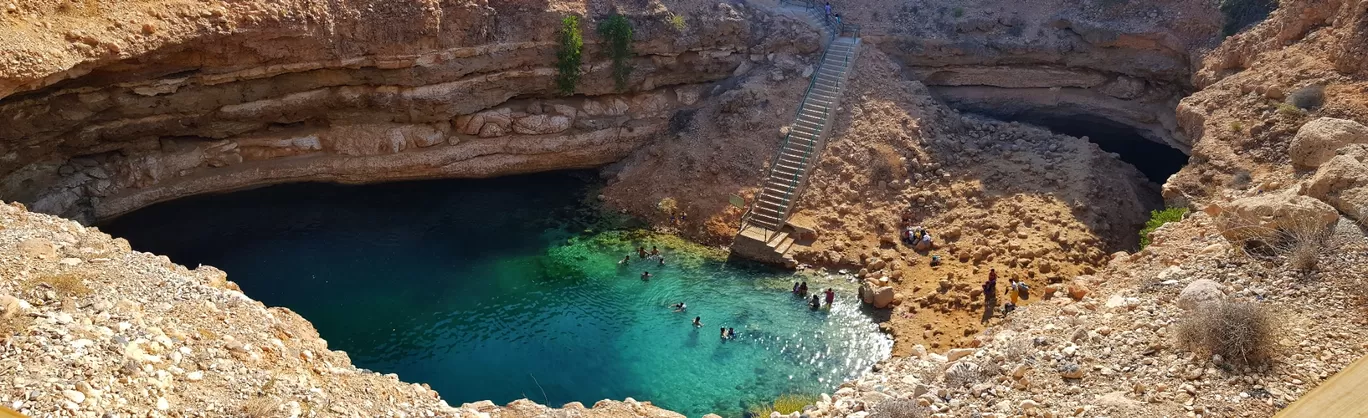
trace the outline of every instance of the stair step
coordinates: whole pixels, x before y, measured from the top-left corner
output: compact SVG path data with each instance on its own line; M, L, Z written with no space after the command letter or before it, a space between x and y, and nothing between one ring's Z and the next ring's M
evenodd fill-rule
M792 241L787 232L777 232L766 244L773 248L783 244L786 239Z
M752 212L752 216L751 223L768 229L780 229L781 225L783 222L772 216L766 216L758 213Z
M780 242L779 245L773 247L776 253L781 254L785 254L793 246L796 241L792 236L786 236L785 239Z

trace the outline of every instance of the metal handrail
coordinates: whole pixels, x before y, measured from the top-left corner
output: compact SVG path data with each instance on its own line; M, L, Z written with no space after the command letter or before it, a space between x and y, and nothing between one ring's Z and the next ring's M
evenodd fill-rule
M804 93L798 109L795 113L795 121L800 117L807 104L808 99L818 79L821 70L825 64L825 61L830 48L825 48L817 66L815 68L808 86ZM784 151L788 148L791 135L794 128L791 128L784 138L772 161L773 161L765 177L767 179L772 178L779 161ZM764 195L763 187L760 194L752 203L745 216L751 215L759 201ZM791 206L790 198L791 194L782 200L785 207L785 213L781 213L781 221L783 215L787 212L787 208ZM766 242L770 238L770 234L766 234ZM743 217L743 222L747 222L748 218Z
M781 222L786 218L795 205L794 198L806 184L810 168L810 160L817 149L824 147L825 137L833 120L834 110L841 97L837 96L830 105L822 107L822 120L817 128L813 144L803 151L800 163L802 169L793 175L783 196L773 196L781 202L783 209L777 213ZM804 110L808 110L808 101L822 71L826 66L830 46L826 45L815 69L795 115L795 124L784 137L765 176L766 182L773 177L781 159L790 144L791 137ZM836 23L830 21L814 0L780 0L780 5L791 4L802 6L809 11L818 10L822 15L823 26L831 31L830 41L834 42L838 37L848 31L854 33L855 41L851 44L851 48L857 48L859 43L860 25L842 22ZM742 216L742 229L754 215L760 201L767 193L764 186ZM854 50L844 60L840 78L835 86L839 89L849 78L850 61L854 54ZM765 230L764 238L766 242L779 232L778 228L774 231Z

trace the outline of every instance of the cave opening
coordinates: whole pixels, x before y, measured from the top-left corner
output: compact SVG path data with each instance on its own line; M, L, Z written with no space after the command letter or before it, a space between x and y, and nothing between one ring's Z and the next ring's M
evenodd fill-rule
M1085 137L1105 151L1117 154L1120 160L1134 166L1148 179L1157 184L1161 184L1187 164L1189 156L1183 152L1168 145L1144 136L1133 127L1098 116L1083 114L1062 115L1028 112L1009 115L979 113L987 117L1010 122L1016 122L1040 126L1057 133L1078 137Z

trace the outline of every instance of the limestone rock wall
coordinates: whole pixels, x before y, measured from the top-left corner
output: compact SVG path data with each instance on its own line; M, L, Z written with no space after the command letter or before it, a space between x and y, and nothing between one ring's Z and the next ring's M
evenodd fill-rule
M565 4L388 2L384 4L232 1L200 8L168 1L102 11L109 20L133 33L108 33L93 23L84 26L59 19L68 29L49 28L83 45L56 51L72 63L63 68L36 64L0 73L0 156L0 197L30 203L34 210L90 221L111 217L155 202L200 193L295 181L367 182L438 177L482 177L548 170L593 167L616 161L666 129L673 113L708 97L707 84L730 76L743 63L763 60L770 52L807 53L816 49L815 31L782 23L763 10L723 4L678 4L663 10L611 4ZM627 90L617 91L593 24L614 8L628 15L636 28L634 68ZM554 89L555 40L562 15L585 14L585 73L575 95L561 98ZM142 26L121 22L120 12L151 20ZM665 19L672 15L686 16L687 28L674 27ZM23 53L42 41L0 46Z
M868 40L906 67L907 75L926 84L937 98L959 109L1014 119L1086 117L1099 117L1132 127L1143 136L1187 152L1192 143L1179 129L1173 109L1181 98L1193 90L1190 78L1202 52L1216 46L1222 19L1214 3L1170 1L1136 3L1054 0L1043 2L1014 3L997 1L907 2L878 1L842 9L863 25Z

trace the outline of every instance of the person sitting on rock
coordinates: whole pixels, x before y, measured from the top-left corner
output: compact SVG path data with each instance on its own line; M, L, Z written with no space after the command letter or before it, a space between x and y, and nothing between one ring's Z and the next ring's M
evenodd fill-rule
M939 266L941 263L941 257L938 255L932 255L930 260L929 265L933 267Z
M931 235L928 231L921 234L920 238L915 247L919 251L924 251L932 249L933 245L933 240Z
M647 271L643 271L641 278L644 281L649 281L649 280L652 275Z

